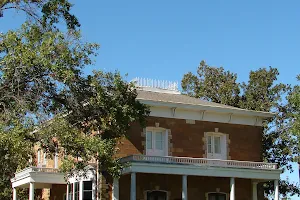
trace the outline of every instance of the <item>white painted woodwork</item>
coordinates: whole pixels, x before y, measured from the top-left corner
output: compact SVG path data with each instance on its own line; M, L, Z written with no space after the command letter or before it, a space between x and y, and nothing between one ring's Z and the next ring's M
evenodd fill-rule
M43 164L46 168L47 162L47 153L45 152L43 152Z
M54 168L57 169L58 167L58 156L57 149L54 156Z
M41 152L40 148L37 152L37 164L39 165L41 162Z
M153 156L167 156L168 154L168 141L167 130L162 128L152 128L148 127L146 130L146 155Z
M136 200L136 173L131 173L131 180L130 195L130 200Z
M252 200L257 200L257 184L259 183L255 182L252 182Z
M178 82L162 80L158 80L154 79L144 78L136 77L130 82L133 82L135 85L137 87L147 91L162 92L167 93L171 93L180 94L179 90L178 89Z
M168 174L181 175L203 176L218 177L230 177L252 179L268 180L272 180L279 179L281 174L282 170L278 169L266 169L263 164L261 164L262 168L253 168L249 167L249 165L245 167L241 162L240 167L232 167L229 165L226 166L226 161L216 160L203 161L207 164L201 164L193 163L193 158L181 158L186 161L178 163L172 161L172 157L158 157L145 156L141 155L141 157L138 156L133 159L133 156L127 157L121 161L124 162L129 162L130 166L124 168L122 174L129 174L133 172L138 173ZM219 162L225 164L222 166L215 164ZM229 161L229 163L234 163L240 161ZM245 166L247 163L245 161ZM197 161L197 158L194 159ZM151 159L147 158L151 157Z
M15 188L13 188L13 200L17 200L17 189Z
M274 200L279 200L279 182L277 178L275 181L274 179L274 189L275 193Z
M72 200L75 200L75 184L73 182L73 185L72 190L73 188L72 193Z
M79 183L79 200L83 200L83 182L82 179Z
M93 181L96 177L95 172L92 170L87 170L89 171L84 170L82 171L76 172L78 173L73 175L75 176L70 177L68 180L69 183L72 183L80 181Z
M29 193L29 200L34 200L34 192L35 188L34 187L34 183L32 182L30 182Z
M230 180L230 200L235 200L235 178L231 177Z
M121 159L122 162L141 161L145 161L153 163L162 163L183 164L187 164L199 166L215 166L231 168L260 169L258 170L264 169L268 170L277 169L277 164L272 163L258 162L245 161L227 160L214 159L200 158L182 157L164 156L152 156L144 155L138 154L140 155L133 155L125 157Z
M212 107L205 105L188 105L176 103L164 102L157 102L149 100L141 99L137 99L141 102L150 106L150 116L159 117L179 119L192 120L205 121L225 123L233 124L237 124L257 126L262 126L262 121L266 118L274 116L272 113L264 113L253 111L241 110L233 108ZM172 109L176 108L176 113L174 116L172 113Z
M188 187L187 182L187 175L183 175L182 178L182 200L188 200L188 192L187 191Z
M226 135L221 133L212 132L208 132L204 135L206 135L207 153L207 158L212 159L218 159L227 160L227 148Z
M70 186L71 185L67 184L66 196L66 200L69 200L69 194L70 190L69 192L70 188Z
M58 169L51 168L33 167L29 167L15 174L15 177L11 179L12 185L12 187L20 187L23 185L29 185L30 182L34 182L39 183L39 184L35 186L37 187L41 184L43 184L49 188L49 184L60 184L66 184L63 173L59 173Z
M113 200L119 200L119 179L116 179L116 177L113 181Z

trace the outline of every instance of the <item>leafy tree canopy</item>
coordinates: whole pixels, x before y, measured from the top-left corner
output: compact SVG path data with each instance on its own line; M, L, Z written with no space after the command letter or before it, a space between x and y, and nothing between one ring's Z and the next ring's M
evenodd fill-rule
M1 170L0 175L0 199L11 199L10 180L16 171L32 164L28 162L30 157L34 159L33 148L37 143L50 157L57 153L63 157L62 171L68 172L85 167L92 160L99 163L100 169L104 169L114 176L118 176L122 166L114 157L117 150L116 145L120 137L126 137L126 133L133 121L138 121L143 125L145 118L149 113L148 108L136 100L137 94L133 85L123 80L119 72L113 72L105 73L101 71L97 71L87 76L82 72L86 66L93 64L93 57L97 55L98 44L83 42L78 28L80 24L75 16L70 13L71 5L67 0L10 0L0 2L0 11L5 17L5 11L9 9L17 9L25 12L30 19L17 30L11 30L0 35L0 163ZM61 21L66 22L65 32L55 26Z

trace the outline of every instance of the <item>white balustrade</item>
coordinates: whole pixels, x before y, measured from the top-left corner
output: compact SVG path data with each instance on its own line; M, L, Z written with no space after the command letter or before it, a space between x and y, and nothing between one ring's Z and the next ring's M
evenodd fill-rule
M125 157L120 160L124 163L129 162L151 162L155 163L172 164L185 164L201 166L216 166L220 167L237 168L258 169L265 169L270 170L277 169L277 164L272 163L256 162L247 161L225 160L212 159L202 158L178 157L164 156L166 157L157 156L135 155L130 155L132 156Z
M15 176L16 178L21 177L31 172L37 172L52 173L59 173L59 170L55 168L49 168L37 167L31 166L33 167L29 167L24 169L23 170L16 173L15 172Z

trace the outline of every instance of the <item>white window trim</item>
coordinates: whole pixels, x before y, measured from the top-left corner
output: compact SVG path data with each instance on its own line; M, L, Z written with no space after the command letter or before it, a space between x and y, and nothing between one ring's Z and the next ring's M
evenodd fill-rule
M165 148L164 149L165 153L164 151L164 156L168 156L169 152L168 147L169 149L168 144L168 130L166 128L158 127L146 127L145 138L145 152L147 156L147 132L150 131L152 132L152 138L153 136L153 132L156 132L154 131L158 132L160 131L164 133L165 139L164 141L165 145L164 143L165 147L164 145Z
M223 192L209 192L205 193L205 196L206 200L208 200L208 195L214 193L221 194L225 194L226 195L225 199L226 197L226 200L228 200L228 196L229 196L227 193Z
M206 154L206 158L208 158L208 136L220 136L224 139L221 141L221 145L224 141L224 149L222 149L222 145L221 146L220 149L221 147L221 154L223 154L222 150L226 151L224 153L225 158L223 159L227 160L228 158L228 151L227 153L228 149L227 138L227 134L220 132L205 132L205 146Z

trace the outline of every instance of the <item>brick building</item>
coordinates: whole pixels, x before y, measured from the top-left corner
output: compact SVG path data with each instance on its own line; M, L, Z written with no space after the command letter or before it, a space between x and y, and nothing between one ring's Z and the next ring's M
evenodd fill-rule
M54 160L47 160L41 151L37 151L38 166L27 168L16 174L12 181L14 199L17 199L17 188L29 188L29 199L34 200L34 191L40 191L40 199L63 200L63 199L78 200L177 200L181 199L186 200L252 200L263 199L263 195L258 184L267 181L274 181L275 191L275 200L279 200L278 181L280 177L281 170L277 168L276 164L262 162L262 120L272 117L273 113L260 112L241 109L229 106L205 101L180 94L177 89L176 83L169 83L159 84L155 82L138 80L138 100L150 106L151 112L145 128L136 123L132 125L127 138L121 140L119 146L120 150L118 155L124 163L129 163L124 169L120 179L113 179L104 172L100 173L97 187L96 172L92 165L87 175L83 177L73 177L66 182L63 174L58 173L59 161L59 156L55 155ZM95 188L99 188L98 195Z

